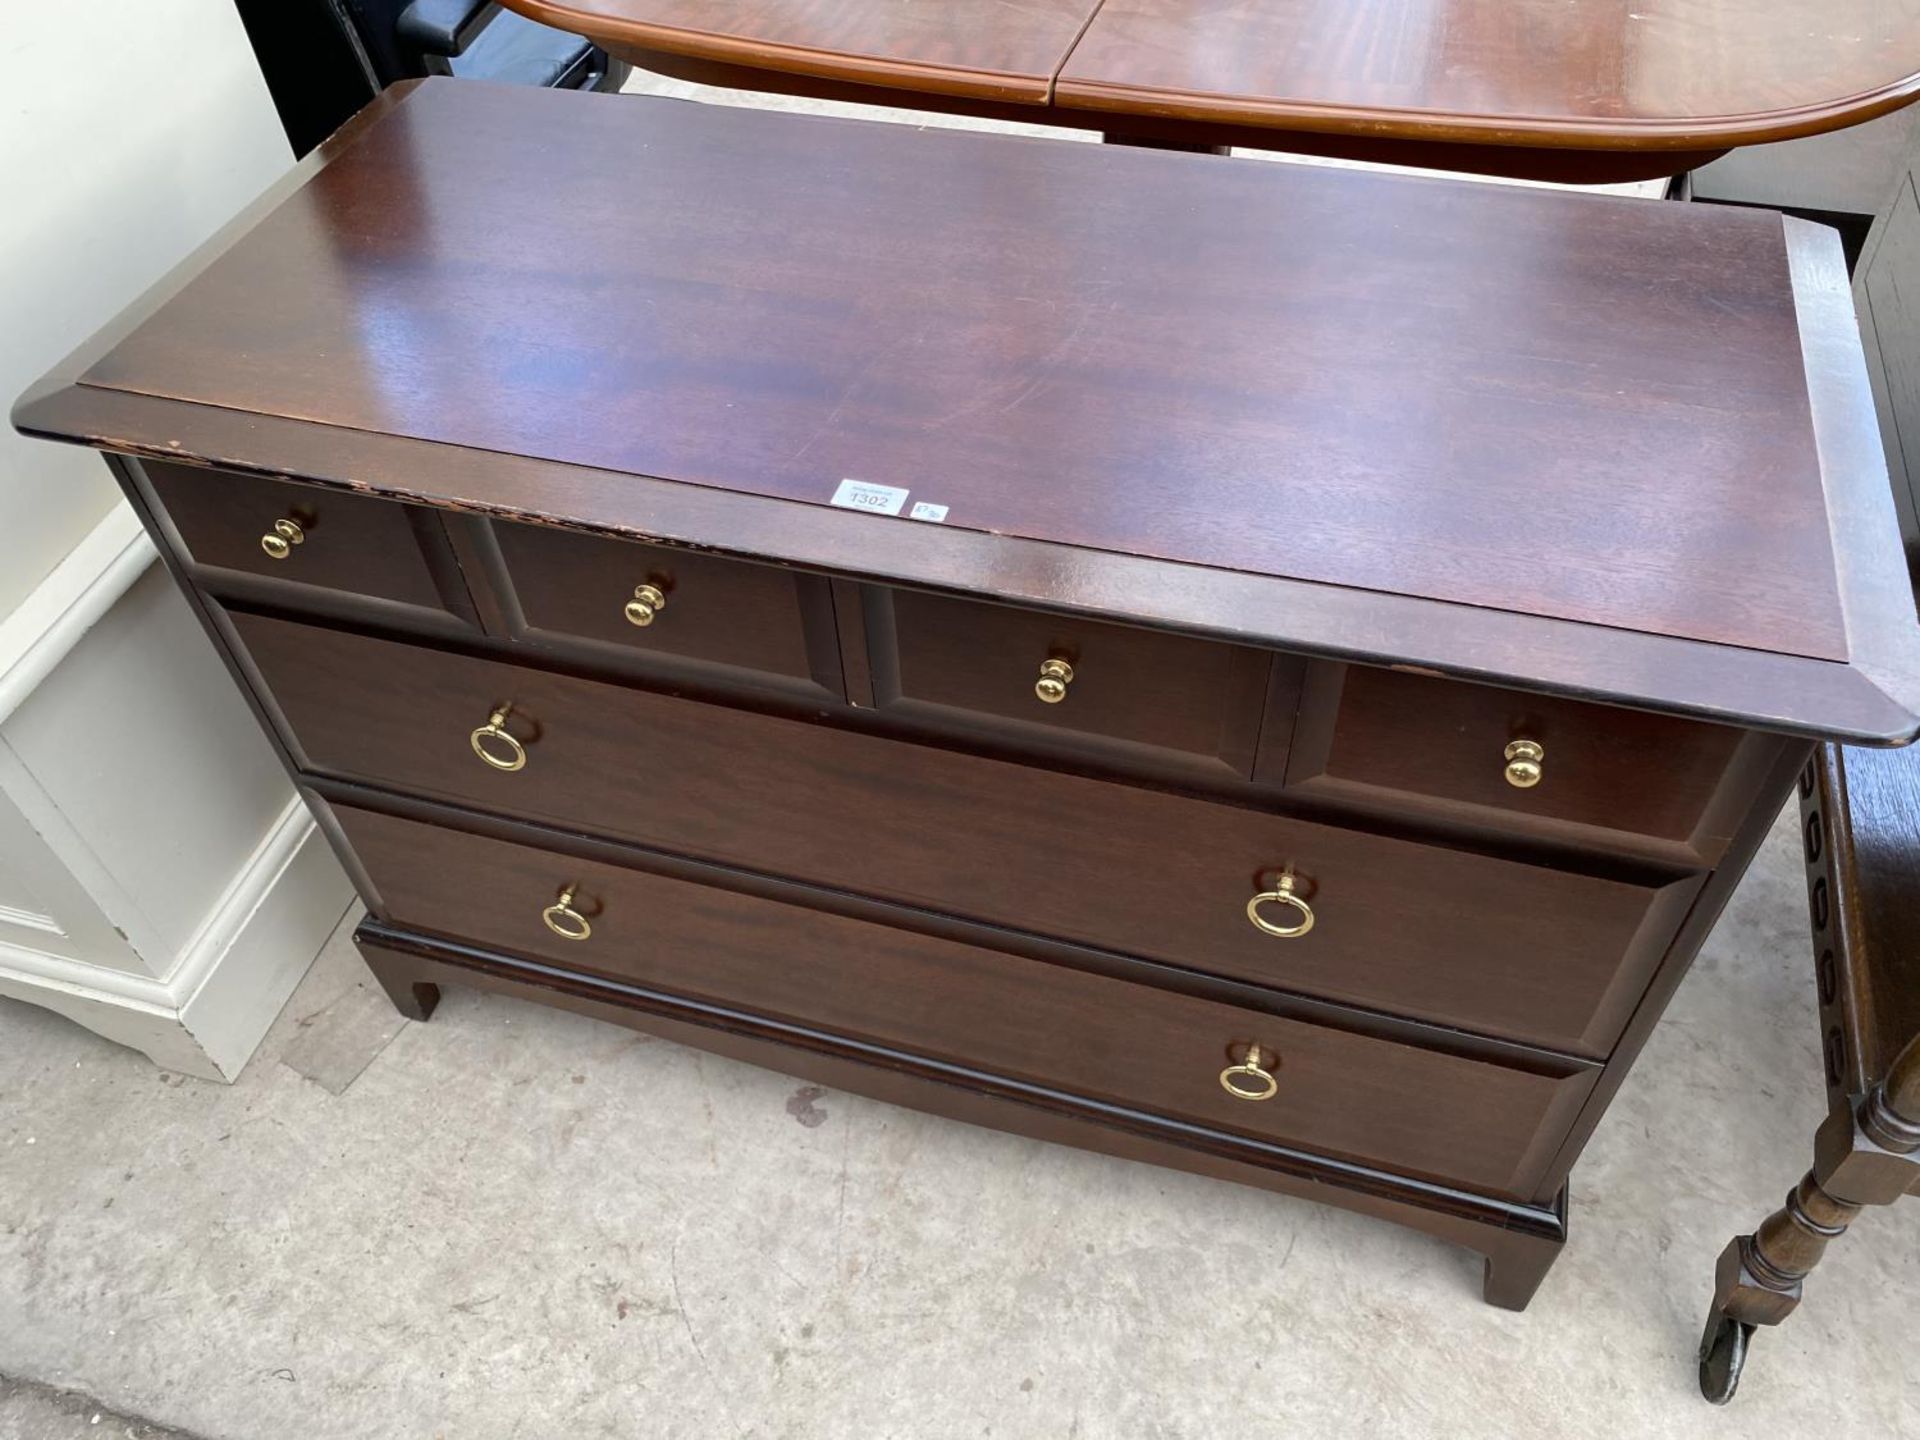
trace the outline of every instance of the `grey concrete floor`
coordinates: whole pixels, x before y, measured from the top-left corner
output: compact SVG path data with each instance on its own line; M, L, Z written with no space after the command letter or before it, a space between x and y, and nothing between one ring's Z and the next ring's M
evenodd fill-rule
M730 1435L745 1437L1647 1436L1920 1434L1909 1334L1920 1277L1920 1205L1867 1215L1835 1249L1790 1325L1761 1335L1743 1395L1725 1412L1694 1395L1691 1358L1718 1249L1775 1204L1804 1165L1822 1104L1800 873L1792 825L1783 819L1575 1174L1572 1242L1530 1311L1515 1316L1480 1303L1476 1259L1425 1237L1321 1207L924 1117L517 1001L451 990L430 1024L396 1024L340 934L238 1083L228 1088L172 1076L42 1010L0 1005L0 1375L89 1396L103 1426L0 1391L0 1437L96 1435L139 1420L214 1440Z
M1792 825L1783 819L1574 1176L1573 1241L1530 1311L1515 1316L1479 1302L1477 1259L1421 1236L1322 1207L1000 1135L869 1102L520 1002L451 990L429 1025L399 1023L338 935L238 1084L227 1088L175 1077L43 1011L0 1001L0 1440L98 1436L194 1440L519 1440L523 1437L1149 1437L1920 1435L1909 1332L1920 1281L1920 1206L1866 1215L1835 1249L1790 1325L1761 1335L1742 1396L1725 1412L1696 1398L1691 1359L1719 1248L1773 1207L1804 1166L1822 1102L1801 881ZM693 88L637 76L633 88L688 94Z

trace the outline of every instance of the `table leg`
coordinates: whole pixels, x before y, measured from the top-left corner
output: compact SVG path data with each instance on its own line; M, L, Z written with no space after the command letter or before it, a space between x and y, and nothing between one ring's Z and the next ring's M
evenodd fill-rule
M1717 1264L1715 1296L1699 1350L1699 1382L1703 1396L1717 1404L1729 1402L1737 1389L1749 1342L1757 1325L1778 1325L1800 1304L1803 1279L1819 1264L1829 1242L1842 1234L1864 1206L1891 1204L1920 1180L1920 1062L1920 1036L1906 1045L1885 1079L1852 1110L1836 1110L1816 1138L1815 1163L1779 1208L1751 1234L1733 1239Z

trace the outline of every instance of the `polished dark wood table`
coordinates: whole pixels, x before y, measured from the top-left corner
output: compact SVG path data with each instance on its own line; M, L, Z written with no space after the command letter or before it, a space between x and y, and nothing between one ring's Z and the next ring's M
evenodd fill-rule
M614 0L505 0L514 11L585 36L641 67L706 83L1100 129L1119 141L1203 148L1238 145L1548 179L1617 182L1679 173L1741 146L1820 134L1884 114L1920 96L1920 0L1282 0L1221 5L1214 0L1036 0L1013 7L994 0Z

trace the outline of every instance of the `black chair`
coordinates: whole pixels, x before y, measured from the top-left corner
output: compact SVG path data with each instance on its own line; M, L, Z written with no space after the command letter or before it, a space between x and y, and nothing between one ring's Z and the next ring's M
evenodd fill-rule
M381 90L403 79L438 74L554 88L617 90L632 69L579 36L532 22L490 0L235 0L295 153L304 155Z
M437 74L555 88L616 90L630 68L578 36L544 26L504 9L494 0L336 0L358 34L377 75L385 85L406 77Z

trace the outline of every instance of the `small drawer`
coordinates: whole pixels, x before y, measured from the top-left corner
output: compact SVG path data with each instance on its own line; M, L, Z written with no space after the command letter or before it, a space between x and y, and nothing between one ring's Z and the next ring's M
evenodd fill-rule
M1315 796L1551 833L1577 843L1584 831L1649 841L1704 865L1717 861L1751 802L1752 780L1773 749L1767 737L1729 727L1377 668L1320 662L1310 665L1286 772L1289 787Z
M784 690L844 700L830 586L823 578L780 567L522 523L494 522L491 528L503 576L502 595L514 637L547 648L565 648L575 640L648 658L667 670L722 672Z
M473 609L436 514L399 503L318 487L147 460L142 468L198 579L214 593L257 593L258 587L231 583L228 576L252 577L282 586L303 586L436 612L472 623Z
M952 733L977 732L1058 749L1102 749L1117 755L1154 756L1219 778L1251 776L1272 691L1277 718L1267 747L1283 751L1299 662L1267 652L1202 639L920 592L872 588L864 596L875 709L890 716Z
M1530 1199L1598 1071L1577 1063L1489 1060L1415 1043L1423 1031L1396 1038L1364 1035L594 860L337 805L333 810L373 886L375 907L392 923L698 998L1065 1092L1508 1196Z
M300 764L312 771L1125 954L1594 1058L1610 1053L1699 887L1698 874L1588 872L1381 835L918 743L911 743L237 612L229 619L277 707ZM1295 869L1290 899L1274 873Z

